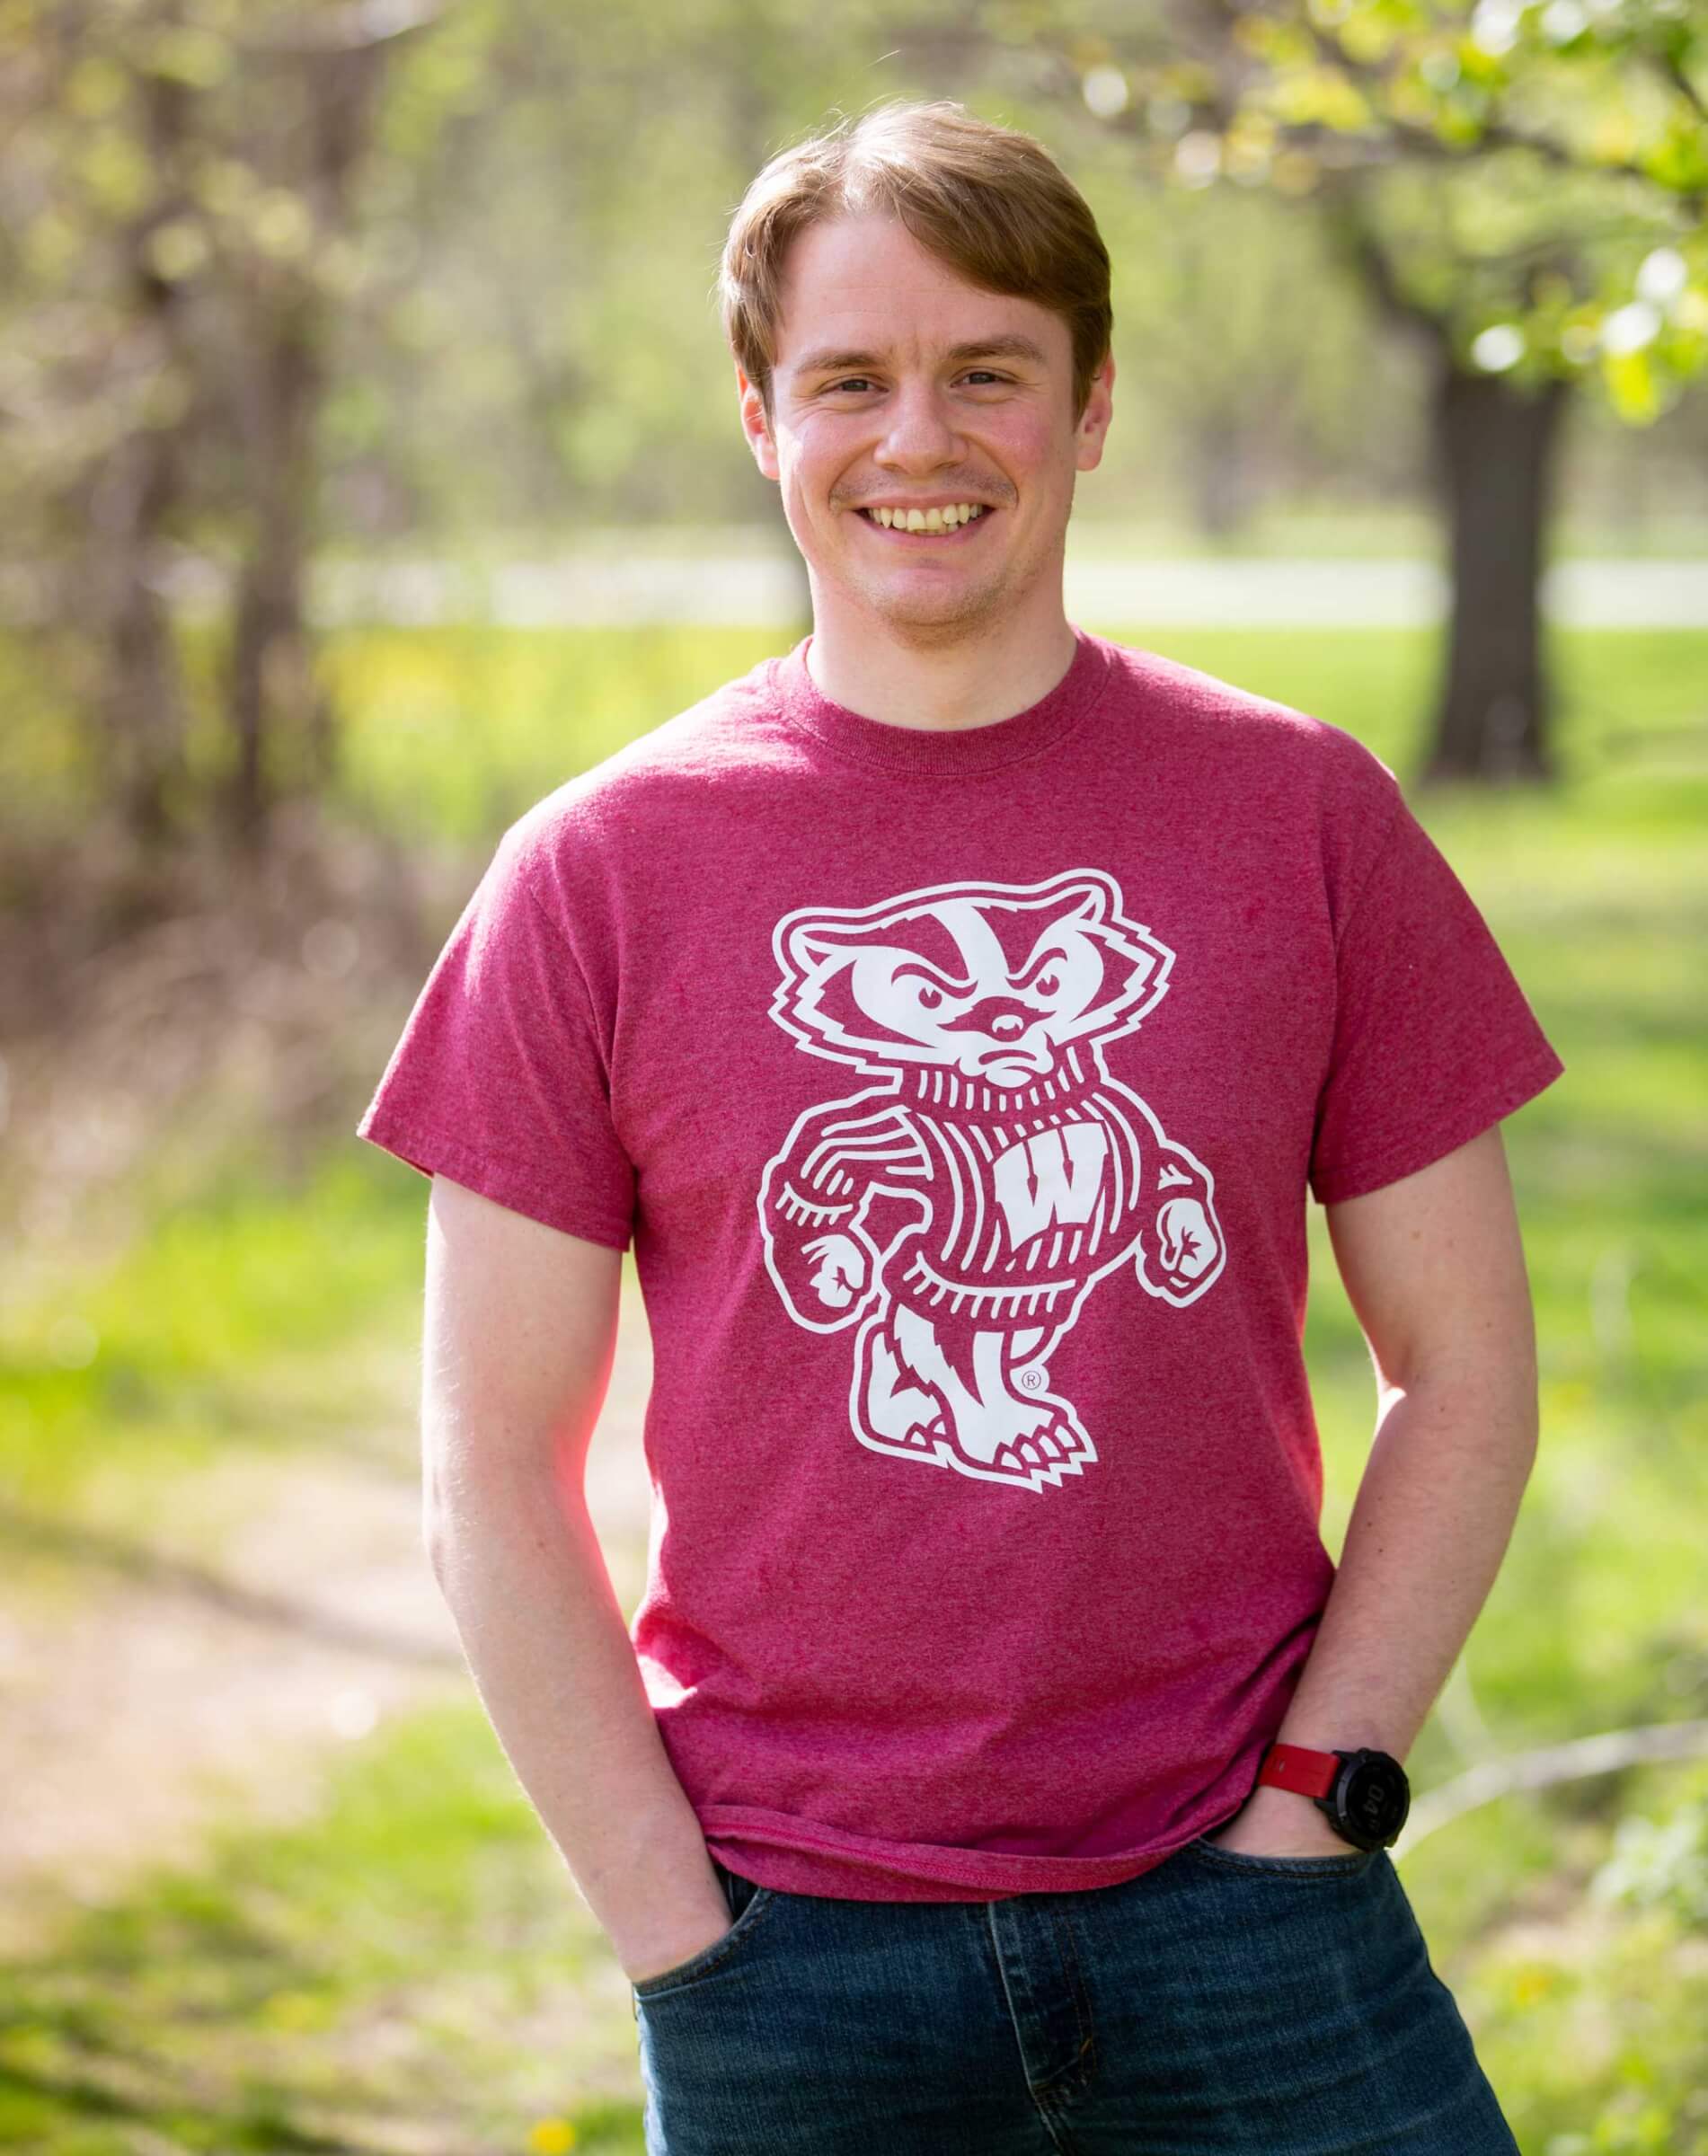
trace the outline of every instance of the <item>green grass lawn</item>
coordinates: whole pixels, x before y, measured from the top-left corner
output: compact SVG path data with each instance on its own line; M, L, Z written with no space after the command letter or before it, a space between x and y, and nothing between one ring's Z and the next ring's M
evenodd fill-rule
M283 1190L250 1173L223 1180L192 1208L172 1210L106 1270L66 1277L23 1307L0 1314L0 1412L5 1416L4 1495L35 1510L73 1506L95 1485L111 1494L112 1511L137 1524L141 1512L171 1507L173 1486L235 1444L287 1453L311 1434L318 1408L348 1420L360 1401L304 1400L288 1374L354 1339L417 1324L426 1184L393 1171L375 1151L354 1142L330 1155L300 1187Z
M1708 1514L1708 1400L1702 1339L1708 1060L1700 957L1708 940L1708 635L1557 634L1562 786L1547 796L1427 798L1419 811L1483 910L1568 1069L1505 1127L1535 1295L1543 1393L1541 1451L1505 1565L1454 1680L1409 1763L1420 1791L1487 1756L1636 1724L1708 1716L1708 1624L1701 1555ZM50 1951L0 1973L0 2144L63 2156L289 2147L477 2151L642 2147L626 1989L473 1705L383 1727L350 1751L332 1807L288 1833L235 1821L197 1870L143 1877L117 1905L67 1913ZM34 1508L135 1505L145 1525L217 1446L262 1446L286 1465L320 1413L349 1417L364 1363L335 1352L357 1338L405 1346L418 1322L423 1185L349 1139L302 1188L227 1181L99 1275L75 1277L0 1321L0 1474ZM1401 1873L1528 2156L1638 2150L1708 2155L1708 1767L1657 1764L1487 1806L1423 1842ZM436 632L341 637L328 660L352 713L344 781L348 810L478 854L538 794L776 647L762 634ZM1152 646L1348 728L1407 778L1434 662L1433 639L1391 633L1173 633ZM1326 1454L1325 1540L1338 1550L1373 1426L1371 1370L1313 1206L1308 1356ZM397 983L399 1023L417 983Z
M237 1821L214 1837L199 1867L153 1871L115 1904L67 1911L51 1949L0 1970L0 2147L64 2156L154 2156L155 2152L385 2152L482 2156L487 2152L642 2151L641 2100L628 1988L598 1930L525 1806L483 1718L472 1707L420 1711L374 1738L345 1769L324 1811L301 1828L252 1833Z

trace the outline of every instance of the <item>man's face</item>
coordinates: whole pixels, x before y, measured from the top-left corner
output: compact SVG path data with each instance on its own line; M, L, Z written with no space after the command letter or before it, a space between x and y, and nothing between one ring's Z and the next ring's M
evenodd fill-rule
M762 471L780 483L786 519L810 572L817 618L837 598L875 616L907 643L952 643L1043 593L1058 608L1062 553L1076 473L1096 466L1109 420L1112 361L1099 371L1085 414L1074 419L1071 332L1061 316L1029 300L981 291L925 251L898 220L860 216L811 225L790 247L768 422L757 390L737 367L743 424ZM886 508L903 512L969 508L977 515L922 532L882 525L873 511Z

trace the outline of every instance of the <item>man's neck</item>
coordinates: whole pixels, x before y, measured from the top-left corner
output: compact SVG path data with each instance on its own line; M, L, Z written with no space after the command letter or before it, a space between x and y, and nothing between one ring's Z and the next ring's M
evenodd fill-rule
M1074 632L1062 611L1058 595L1053 618L988 623L962 637L936 643L900 643L889 625L867 614L851 615L836 606L818 605L806 663L814 684L827 699L861 715L910 728L955 731L990 724L1028 710L1047 696L1068 671L1077 649Z

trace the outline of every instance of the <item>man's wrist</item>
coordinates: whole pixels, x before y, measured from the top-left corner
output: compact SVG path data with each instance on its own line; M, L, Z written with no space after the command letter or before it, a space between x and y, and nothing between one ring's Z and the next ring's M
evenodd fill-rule
M1400 1759L1375 1745L1305 1746L1277 1740L1265 1750L1253 1793L1273 1793L1313 1805L1337 1837L1362 1849L1388 1846L1396 1839L1410 1811L1410 1782Z
M1261 1783L1253 1789L1239 1816L1273 1816L1279 1820L1296 1821L1307 1819L1314 1814L1316 1822L1331 1833L1334 1831L1327 1817L1313 1799L1300 1793Z
M611 1948L624 1971L635 1981L678 1966L701 1951L731 1927L730 1906L722 1886L708 1864L704 1875L687 1884L673 1881L668 1890L627 1911L607 1932Z
M1328 1752L1349 1752L1365 1748L1384 1752L1403 1763L1412 1739L1403 1738L1391 1719L1367 1714L1327 1713L1317 1710L1284 1722L1273 1741L1276 1745Z

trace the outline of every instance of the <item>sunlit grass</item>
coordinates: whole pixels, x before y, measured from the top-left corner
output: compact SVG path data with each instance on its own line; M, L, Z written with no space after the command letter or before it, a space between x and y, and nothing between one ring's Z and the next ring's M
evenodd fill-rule
M465 841L495 833L539 797L789 642L766 631L650 630L590 632L458 628L424 632L356 631L329 641L328 674L350 719L344 763L342 796L355 809L403 828Z
M170 1212L108 1268L68 1273L0 1318L0 1494L35 1510L67 1503L94 1478L134 1505L167 1504L173 1477L195 1473L235 1444L288 1449L314 1420L301 1401L281 1412L279 1373L319 1353L415 1324L424 1239L426 1184L351 1140L298 1188L279 1188L249 1176L225 1180L192 1206ZM323 1412L347 1415L359 1406L359 1364L347 1368L337 1402L323 1402Z
M146 2149L222 2156L239 2151L367 2150L641 2152L642 2142L628 1987L474 1705L421 1710L374 1734L344 1764L322 1814L297 1828L217 1831L198 1866L146 1871L116 1901L84 1909L68 1898L51 1948L0 1970L0 2146L49 2156L136 2156Z

